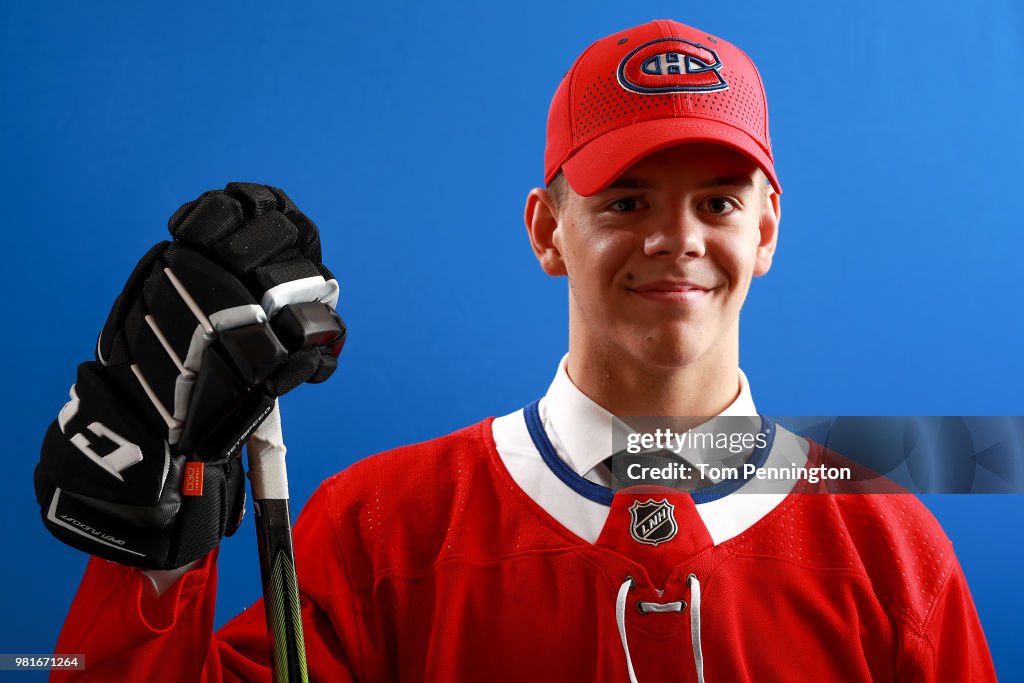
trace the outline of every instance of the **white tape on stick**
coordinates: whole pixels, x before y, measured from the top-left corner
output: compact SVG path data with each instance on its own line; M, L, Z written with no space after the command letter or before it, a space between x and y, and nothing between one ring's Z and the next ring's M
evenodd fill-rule
M286 447L284 442L278 405L276 401L274 407L268 416L249 438L246 447L248 458L248 476L252 485L253 496L256 500L279 499L288 499L287 473L285 463Z

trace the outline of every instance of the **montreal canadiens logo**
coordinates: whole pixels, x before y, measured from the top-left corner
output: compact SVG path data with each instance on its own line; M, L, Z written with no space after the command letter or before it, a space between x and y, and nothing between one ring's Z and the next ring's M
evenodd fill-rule
M699 44L677 38L665 38L648 42L631 51L619 64L617 72L618 82L624 89L641 94L659 94L693 92L706 92L724 90L729 87L720 72L722 64L716 52Z
M674 515L674 507L665 499L658 501L649 499L642 503L635 501L629 509L631 517L630 533L634 540L641 543L655 546L673 539L679 530Z

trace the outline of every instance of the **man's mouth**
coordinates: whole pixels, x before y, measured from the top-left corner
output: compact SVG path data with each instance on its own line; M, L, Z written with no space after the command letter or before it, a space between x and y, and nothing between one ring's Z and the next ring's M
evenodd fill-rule
M699 301L706 297L714 288L688 281L660 280L636 287L628 288L633 292L647 299L672 303L690 303Z

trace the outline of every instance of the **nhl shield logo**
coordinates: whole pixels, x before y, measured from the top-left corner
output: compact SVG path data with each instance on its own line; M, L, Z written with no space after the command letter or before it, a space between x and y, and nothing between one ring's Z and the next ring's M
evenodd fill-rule
M678 528L674 515L674 506L665 499L658 501L649 499L644 502L635 501L629 509L631 517L630 533L634 540L640 543L657 546L674 538L678 532Z

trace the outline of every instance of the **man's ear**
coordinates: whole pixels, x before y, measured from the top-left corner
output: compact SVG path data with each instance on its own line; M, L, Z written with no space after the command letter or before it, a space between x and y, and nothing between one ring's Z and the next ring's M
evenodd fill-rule
M781 213L780 196L773 190L769 188L765 190L766 194L762 202L762 209L759 227L759 241L755 259L754 276L761 276L767 273L770 269L777 244Z
M527 198L524 215L524 219L534 253L545 273L551 276L561 276L567 274L560 250L555 241L555 235L559 225L557 209L549 193L543 188L538 187L531 190Z

